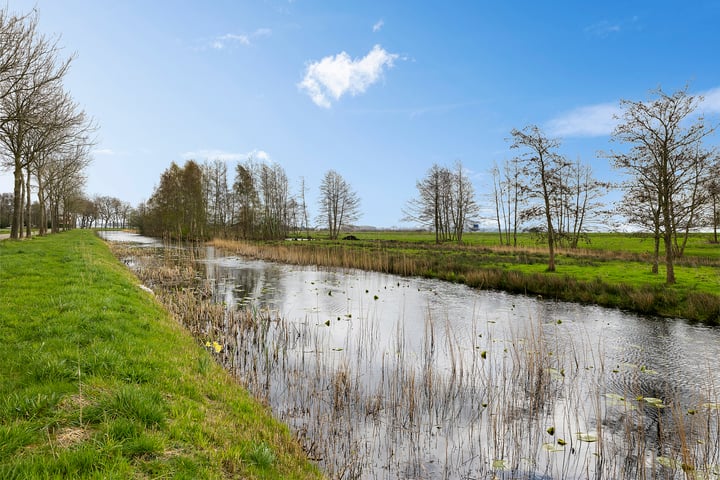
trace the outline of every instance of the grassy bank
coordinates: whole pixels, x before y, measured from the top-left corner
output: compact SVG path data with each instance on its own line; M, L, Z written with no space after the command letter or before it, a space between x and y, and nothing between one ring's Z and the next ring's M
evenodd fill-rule
M204 349L176 324L152 296L139 288L137 280L113 257L104 243L88 231L74 231L44 238L0 242L0 408L0 478L321 478L285 427L272 419L268 410L251 398L213 359L214 348Z
M652 241L645 237L619 234L594 234L583 248L559 251L556 260L557 272L546 273L547 251L529 235L522 235L517 248L498 246L497 236L489 234L468 234L465 246L433 244L431 235L419 233L372 232L354 235L359 239L352 241L330 241L326 240L249 243L216 240L213 244L241 254L283 262L366 269L402 275L416 275L464 283L474 288L495 289L561 300L619 308L645 314L684 318L709 323L720 323L720 275L720 247L709 243L706 236L697 235L692 237L685 256L676 262L677 285L665 286L663 265L658 274L651 274Z

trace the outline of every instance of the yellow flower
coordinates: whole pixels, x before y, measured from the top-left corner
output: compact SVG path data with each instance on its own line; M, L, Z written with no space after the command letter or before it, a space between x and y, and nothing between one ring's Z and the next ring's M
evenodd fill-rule
M212 345L213 349L218 353L221 352L221 351L223 347L218 342L214 341L213 340Z

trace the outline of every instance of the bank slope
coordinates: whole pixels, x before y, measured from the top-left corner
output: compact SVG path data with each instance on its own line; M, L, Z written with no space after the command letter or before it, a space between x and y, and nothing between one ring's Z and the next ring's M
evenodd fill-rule
M309 463L285 426L273 420L268 410L252 399L212 358L212 352L202 349L169 316L150 295L139 288L137 280L111 254L106 245L91 232L77 230L44 238L0 242L0 444L0 478L225 478L290 479L321 478L315 467Z

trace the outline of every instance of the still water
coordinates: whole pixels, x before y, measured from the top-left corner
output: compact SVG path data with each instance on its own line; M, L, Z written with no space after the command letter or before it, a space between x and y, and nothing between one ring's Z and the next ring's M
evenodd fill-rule
M620 311L479 290L446 282L352 270L331 270L271 263L231 256L210 247L201 249L194 261L212 292L211 302L223 305L228 313L248 309L264 320L261 328L242 329L234 325L231 314L219 328L207 328L204 338L224 345L218 359L257 395L269 402L277 417L289 424L312 457L334 478L682 478L719 478L717 362L720 357L720 329L692 324L682 320L642 317ZM114 232L110 240L133 241ZM153 246L150 239L134 238Z

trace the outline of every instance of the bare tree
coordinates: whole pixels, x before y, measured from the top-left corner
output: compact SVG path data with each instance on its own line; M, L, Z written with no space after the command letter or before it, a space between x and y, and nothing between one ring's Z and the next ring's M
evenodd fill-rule
M707 205L705 216L706 216L706 223L712 227L713 232L712 243L719 244L718 233L718 227L720 224L720 179L714 176L709 178L704 187L706 191ZM715 165L712 169L717 172L720 167L716 159Z
M549 252L548 271L555 271L555 256L556 230L554 223L552 205L561 188L561 170L566 167L567 163L563 156L556 152L560 145L560 141L556 139L549 139L536 125L530 125L521 130L513 129L511 133L513 142L511 148L523 148L525 152L521 158L524 163L527 174L530 181L527 186L529 196L539 199L539 204L524 213L529 217L540 216L544 218Z
M56 98L58 86L68 70L71 59L58 61L59 48L56 40L48 39L37 32L37 16L29 16L20 21L9 22L12 28L5 38L18 43L12 49L17 56L6 76L3 87L9 86L9 90L4 90L0 102L0 142L6 158L6 166L13 170L14 180L14 202L11 238L20 238L23 219L23 197L28 185L24 183L24 173L32 159L32 155L28 155L28 138L45 122L45 115Z
M559 171L557 192L551 200L551 204L555 221L555 232L557 242L571 248L577 248L580 239L585 235L588 224L606 219L608 213L602 210L604 204L600 201L610 188L610 184L595 179L590 166L582 163L579 158L574 162L568 162L565 167Z
M455 165L454 170L436 164L431 167L424 178L416 182L418 197L409 201L404 209L403 221L417 222L435 232L435 239L437 244L448 241L456 241L462 244L463 234L471 218L479 213L479 207L476 201L474 189L467 172L459 160Z
M503 164L502 169L496 164L491 171L493 178L493 198L495 206L498 229L501 244L517 246L517 235L520 224L520 208L523 201L524 185L522 180L523 174L518 157L511 160L506 160Z
M676 283L674 268L675 258L678 253L675 235L679 232L688 232L697 218L697 210L702 202L698 188L709 168L708 156L702 153L702 140L713 131L715 127L708 127L701 116L691 122L689 118L695 111L702 98L687 94L687 87L671 95L666 94L660 89L654 92L657 98L648 102L622 100L621 105L624 111L620 123L613 133L613 140L630 144L630 150L625 153L614 153L610 155L616 167L625 170L641 188L648 195L635 199L626 195L628 201L641 205L653 202L657 209L657 234L661 235L665 252L666 284Z
M329 170L324 176L320 186L319 212L318 219L319 223L323 223L327 226L329 233L331 239L337 239L340 231L343 227L358 219L360 214L360 200L357 194L343 178L340 174L333 170Z

